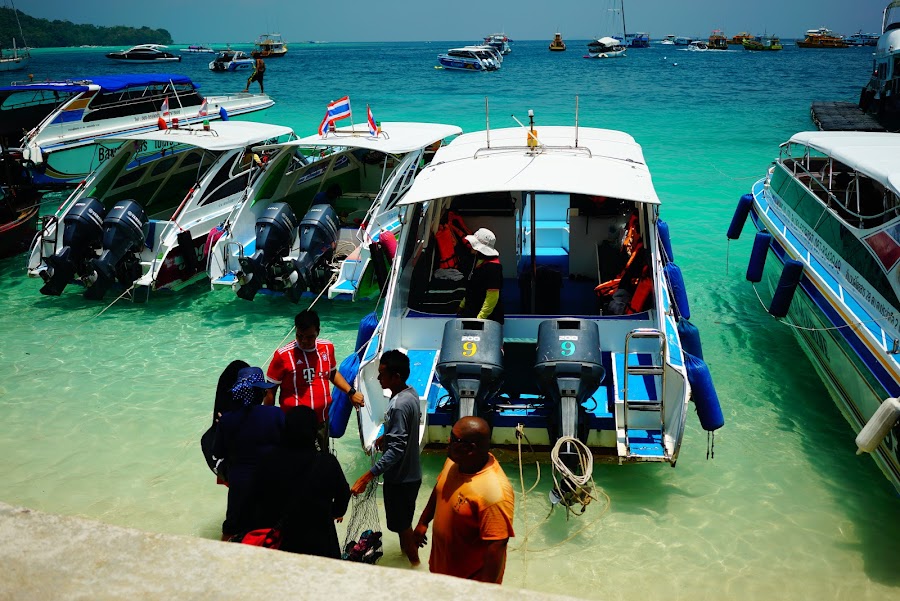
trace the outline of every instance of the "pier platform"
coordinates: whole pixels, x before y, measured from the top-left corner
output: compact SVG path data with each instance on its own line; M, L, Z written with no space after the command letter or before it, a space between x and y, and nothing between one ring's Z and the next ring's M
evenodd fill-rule
M873 116L863 112L856 103L848 102L826 102L818 101L811 104L811 117L818 128L823 131L856 131L879 132L887 131Z

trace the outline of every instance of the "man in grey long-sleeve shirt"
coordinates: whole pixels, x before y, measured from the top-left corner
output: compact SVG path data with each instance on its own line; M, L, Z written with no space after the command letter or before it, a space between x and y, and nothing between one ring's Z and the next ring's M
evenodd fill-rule
M354 495L361 494L372 480L383 474L384 478L383 488L387 528L399 534L401 548L413 566L419 565L418 546L415 542L412 527L416 500L422 478L418 440L421 417L418 393L406 383L410 372L409 358L400 350L390 350L383 353L380 359L378 371L378 380L383 389L390 390L392 395L384 419L384 435L376 441L376 447L385 452L370 470L364 473L350 489Z

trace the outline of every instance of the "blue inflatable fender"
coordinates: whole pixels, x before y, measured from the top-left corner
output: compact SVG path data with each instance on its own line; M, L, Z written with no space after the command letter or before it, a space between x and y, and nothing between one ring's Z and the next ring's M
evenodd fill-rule
M782 318L786 316L797 287L802 279L803 271L803 262L790 259L785 261L784 268L773 296L769 309L769 313L775 317Z
M704 361L688 353L684 353L686 370L691 389L691 397L695 405L701 425L705 431L712 432L724 426L724 419L720 404L708 367Z
M728 239L738 239L744 226L754 199L753 195L748 193L741 196L726 235Z
M332 402L329 409L329 436L333 438L341 438L344 434L348 425L353 406L347 394L340 390L336 389L332 394ZM360 360L357 353L351 353L339 366L338 371L348 383L352 384L358 375Z
M671 242L669 226L666 222L661 219L657 223L658 234L665 253L665 262L670 262L675 260Z
M664 270L666 277L669 282L678 314L687 319L690 319L690 310L685 286L682 274L680 268L674 263L670 262L664 266Z
M684 318L678 321L677 327L679 338L683 351L692 355L702 360L703 356L700 336L698 328L691 323L688 319Z
M379 321L377 314L373 311L362 318L359 327L355 346L356 352L361 359L365 351L365 347L371 338L378 325Z
M756 234L753 245L746 275L747 280L754 283L759 283L762 279L766 259L772 238L771 234L762 230Z

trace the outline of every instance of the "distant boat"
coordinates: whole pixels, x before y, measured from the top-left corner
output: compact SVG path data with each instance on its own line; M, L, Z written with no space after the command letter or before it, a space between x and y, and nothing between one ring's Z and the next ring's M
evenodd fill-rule
M494 33L484 38L484 43L494 48L499 51L501 55L506 55L511 52L511 48L509 44L509 39L505 33Z
M755 51L775 51L782 50L783 46L777 36L764 35L762 36L757 36L753 38L744 40L743 47L748 50Z
M215 53L216 51L210 47L201 45L191 45L186 48L181 49L181 53Z
M164 50L168 46L156 44L139 44L127 50L109 53L105 54L107 58L123 62L134 63L178 62L181 61L181 56L173 54Z
M880 37L880 34L864 33L861 30L856 33L849 36L844 40L851 46L876 46Z
M665 45L675 45L675 41L676 37L675 34L669 34L665 36L665 38L660 41L660 44Z
M717 29L713 30L708 40L708 49L713 50L728 50L728 41L722 30Z
M741 32L728 40L728 45L742 46L745 39L752 39L754 36L748 32Z
M287 45L279 33L267 33L259 36L254 45L256 47L251 52L251 56L255 58L274 58L283 57L288 51Z
M849 45L842 36L836 34L830 30L824 27L808 30L805 34L805 39L796 41L796 45L801 48L847 48Z
M223 72L228 71L247 70L252 69L255 65L255 59L240 51L226 50L219 53L215 59L208 64L211 71Z
M621 16L622 35L621 39L609 36L601 37L588 43L588 54L583 58L623 58L626 54L626 47L624 41L627 37L625 25L624 10L624 0L620 0L620 9L608 9L612 12L619 12Z
M688 50L693 51L707 51L708 47L707 43L701 40L693 40L688 46Z
M439 66L444 69L477 72L494 71L500 68L499 55L492 54L497 51L491 47L477 46L464 47L449 49L447 53L438 55Z
M12 51L4 54L0 49L0 72L5 72L23 70L27 67L31 60L30 50L27 46L22 31L21 24L19 23L18 12L15 8L14 4L10 2L13 11L16 16L16 20L23 45L22 49L17 47L16 39L12 37Z
M549 51L566 51L566 45L561 37L561 33L557 32L554 37L549 46Z

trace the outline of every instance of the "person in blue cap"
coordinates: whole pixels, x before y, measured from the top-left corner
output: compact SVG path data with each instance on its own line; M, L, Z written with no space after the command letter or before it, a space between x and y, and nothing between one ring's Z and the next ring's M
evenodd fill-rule
M228 500L225 520L222 527L222 541L249 530L252 520L247 507L258 465L261 458L272 451L280 442L284 425L284 414L279 408L262 404L265 397L276 385L266 381L260 367L246 367L238 371L236 382L232 388L232 409L223 414L220 419L212 452L228 464Z

